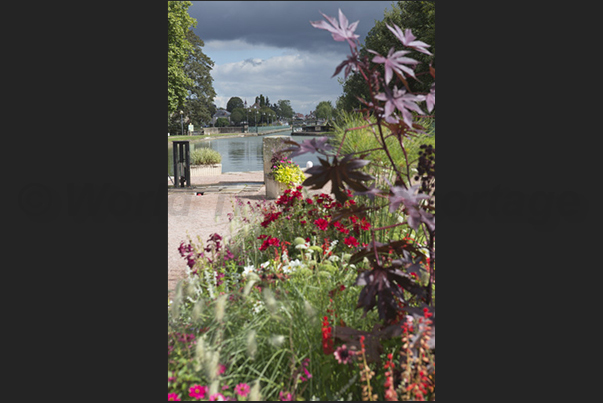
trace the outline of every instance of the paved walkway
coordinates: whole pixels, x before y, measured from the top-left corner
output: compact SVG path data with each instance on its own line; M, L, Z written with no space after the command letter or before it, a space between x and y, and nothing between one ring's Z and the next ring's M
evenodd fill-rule
M231 236L233 230L228 219L228 213L233 213L236 199L240 200L244 203L250 201L254 204L258 201L266 199L263 171L225 173L220 175L196 177L191 178L191 188L175 189L168 179L168 290L174 290L177 282L185 276L186 260L181 257L178 251L181 242L188 243L189 237L195 244L205 243L211 234L217 233L224 238ZM330 184L326 184L328 190L322 189L309 191L309 193L321 192L330 193ZM204 195L195 195L202 191Z

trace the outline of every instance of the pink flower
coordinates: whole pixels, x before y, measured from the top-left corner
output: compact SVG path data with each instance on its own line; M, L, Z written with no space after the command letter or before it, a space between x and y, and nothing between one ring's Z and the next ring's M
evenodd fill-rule
M221 394L219 393L217 393L209 397L209 401L225 401L225 397Z
M279 399L282 401L291 401L292 399L292 397L290 393L287 393L285 396L282 391L280 392L279 393Z
M249 385L245 383L240 383L242 384L238 384L235 388L235 393L242 397L246 397L249 393L250 391L250 387Z
M204 399L208 389L207 386L195 385L190 388L189 389L189 396L199 399Z
M386 24L387 28L400 40L403 45L414 49L418 51L426 54L431 55L429 51L424 48L431 46L421 41L415 41L416 37L412 33L410 29L406 29L403 34L401 29L397 25L393 24L394 26L393 28Z
M414 95L406 92L405 87L400 90L394 85L393 93L388 87L385 87L385 93L380 93L375 96L376 99L386 102L384 110L384 117L387 118L397 109L402 112L404 122L410 127L412 127L412 114L409 110L413 110L423 115L423 112L417 104L416 106L416 102L420 102L425 100L425 96L421 95Z
M343 364L347 364L351 362L354 355L354 353L347 349L347 347L345 344L340 347L339 346L333 354L338 362L338 363Z
M324 21L310 21L311 25L316 28L326 30L332 33L332 36L335 41L347 41L352 49L356 49L356 44L353 42L360 36L354 33L359 21L353 23L348 25L348 20L339 8L339 24L335 18L326 16L325 14L321 13L323 16L331 25Z
M181 401L180 397L175 393L168 393L168 401Z
M403 76L405 73L414 78L416 78L413 70L405 66L404 64L410 65L414 65L418 64L418 61L403 56L408 53L411 53L408 51L397 51L392 47L389 51L387 58L372 50L367 51L376 55L372 60L373 63L383 63L385 68L385 80L388 85L393 75L394 70Z
M222 375L226 370L226 366L223 364L219 364L218 367L218 375Z

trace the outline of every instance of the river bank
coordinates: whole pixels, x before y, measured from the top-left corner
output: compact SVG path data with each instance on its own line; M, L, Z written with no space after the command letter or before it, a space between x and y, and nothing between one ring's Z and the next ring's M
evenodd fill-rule
M194 136L168 136L168 146L172 146L171 141L192 141L211 140L227 138L249 137L258 136L263 136L265 135L283 132L291 132L291 128L282 128L280 129L263 131L258 133L254 132L225 134L200 135Z

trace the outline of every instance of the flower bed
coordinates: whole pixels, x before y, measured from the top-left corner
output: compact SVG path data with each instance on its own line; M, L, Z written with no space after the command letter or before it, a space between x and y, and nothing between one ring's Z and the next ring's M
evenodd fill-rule
M417 103L425 101L430 112L435 104L435 85L429 94L410 94L407 82L418 62L403 55L409 52L389 52L388 57L360 58L354 30L357 23L350 24L340 10L339 21L329 17L311 25L330 31L336 41L347 41L353 55L337 67L336 74L346 67L345 74L358 70L369 85L372 102L365 102L366 126L371 128L392 174L381 180L370 175L371 161L363 159L373 150L356 150L347 154L339 154L348 132L362 127L345 128L338 151L324 138L307 140L283 150L290 158L309 152L322 154L321 164L307 169L304 183L283 190L276 201L236 202L234 213L229 215L235 234L227 239L214 233L204 242L183 241L178 249L187 265L187 278L178 284L173 300L168 300L168 400L415 400L435 400L435 146L422 146L414 180L422 183L411 186L410 162L405 149L405 138L424 130L411 112L423 114ZM404 47L427 54L427 45L396 26L388 28ZM320 189L331 181L333 194L308 194L308 189ZM388 149L400 146L404 162L395 161ZM375 64L385 64L385 75L378 74ZM393 90L387 86L393 78L397 79ZM429 71L435 79L435 68Z

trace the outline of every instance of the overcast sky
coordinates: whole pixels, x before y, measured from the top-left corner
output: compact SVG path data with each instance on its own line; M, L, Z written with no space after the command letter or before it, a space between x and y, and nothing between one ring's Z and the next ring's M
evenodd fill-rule
M350 22L360 21L356 30L361 44L376 20L382 20L385 9L391 9L392 1L193 1L188 14L197 20L197 27L193 30L206 44L201 50L216 63L211 73L216 94L215 106L225 108L228 100L236 95L251 105L261 93L274 104L280 99L289 99L295 112L307 114L321 101L331 101L334 107L336 100L342 93L342 88L336 77L343 77L343 72L332 78L335 68L349 55L349 45L345 42L335 42L329 32L311 26L310 21L324 20L320 12L332 17L337 17L340 8Z

